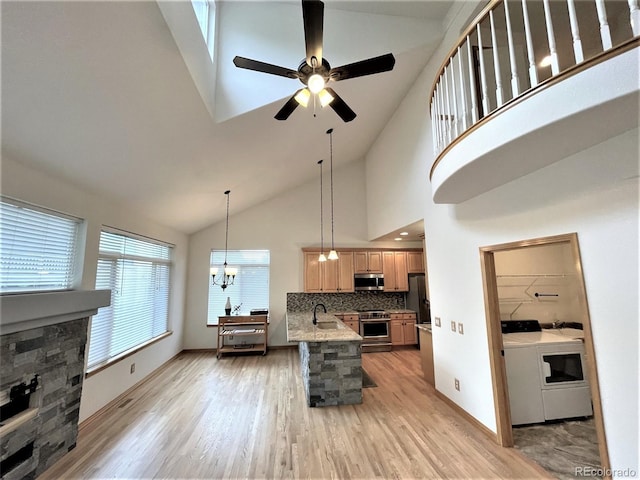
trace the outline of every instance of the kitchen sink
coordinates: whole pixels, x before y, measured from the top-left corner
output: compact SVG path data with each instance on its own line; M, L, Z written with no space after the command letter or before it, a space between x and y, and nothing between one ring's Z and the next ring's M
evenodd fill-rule
M326 322L318 322L316 326L317 326L318 329L336 329L337 327L337 322L333 321L328 321Z

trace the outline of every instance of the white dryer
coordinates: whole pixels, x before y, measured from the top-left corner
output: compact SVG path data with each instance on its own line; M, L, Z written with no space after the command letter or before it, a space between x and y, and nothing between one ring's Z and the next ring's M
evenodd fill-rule
M552 330L541 330L537 320L520 321L503 322L503 343L512 421L513 425L539 423L550 420L588 416L593 414L589 385L586 373L584 343L579 337L579 330L568 335ZM505 327L504 323L510 324Z

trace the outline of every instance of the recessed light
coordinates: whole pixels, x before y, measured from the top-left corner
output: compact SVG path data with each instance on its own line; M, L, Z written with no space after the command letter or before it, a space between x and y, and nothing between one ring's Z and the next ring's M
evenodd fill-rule
M405 231L406 232L402 232L401 231L400 236L408 236L409 234L409 233Z
M399 241L403 240L402 239L401 237L397 237L395 238L394 239L394 240Z

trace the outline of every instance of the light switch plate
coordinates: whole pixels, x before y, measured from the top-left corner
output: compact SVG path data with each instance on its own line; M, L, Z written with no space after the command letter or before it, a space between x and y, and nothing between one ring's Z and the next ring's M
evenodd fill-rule
M460 334L464 334L464 332L463 323L458 323L458 333Z
M440 317L436 317L435 316L434 321L436 327L440 327L441 325L441 321Z
M456 332L457 328L456 330L456 323L455 321L451 321L451 330L454 332Z

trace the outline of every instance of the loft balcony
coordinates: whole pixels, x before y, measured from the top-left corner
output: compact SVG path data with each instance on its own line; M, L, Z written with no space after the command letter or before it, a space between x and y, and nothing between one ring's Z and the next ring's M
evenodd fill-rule
M435 158L430 174L434 202L455 204L462 202L639 126L640 11L637 0L496 0L490 2L463 34L443 63L431 90L430 107Z

